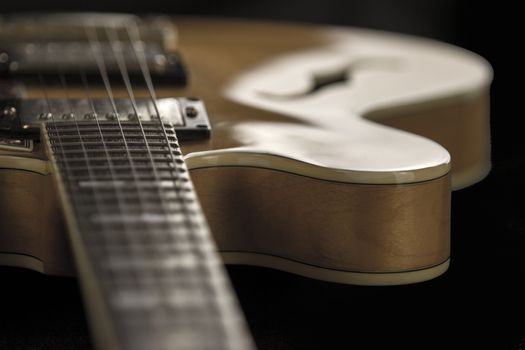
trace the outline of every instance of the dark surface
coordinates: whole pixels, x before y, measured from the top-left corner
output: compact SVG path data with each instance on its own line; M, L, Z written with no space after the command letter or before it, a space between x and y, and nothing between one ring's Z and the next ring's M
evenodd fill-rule
M445 275L432 281L409 286L389 287L363 287L340 285L312 280L262 268L234 267L229 270L259 349L362 349L427 348L515 349L525 333L525 288L521 286L525 275L525 224L521 179L525 164L525 150L522 132L514 120L519 110L511 101L512 89L502 81L506 70L514 67L509 62L497 62L496 54L512 52L510 8L501 24L496 3L484 4L462 1L350 1L260 2L238 1L216 2L211 0L168 2L152 0L121 7L119 3L96 0L89 2L54 1L1 4L4 10L72 9L109 10L210 14L256 18L271 18L363 26L404 32L436 38L468 48L486 57L494 67L496 75L492 90L493 171L481 184L453 193L452 222L452 266ZM0 349L90 349L90 343L76 280L48 277L22 269L0 268ZM500 51L495 47L503 41L507 47ZM517 70L513 80L519 80Z

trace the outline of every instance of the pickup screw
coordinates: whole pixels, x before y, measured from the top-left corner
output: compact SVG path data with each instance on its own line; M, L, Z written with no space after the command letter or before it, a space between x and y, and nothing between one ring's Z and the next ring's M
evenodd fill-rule
M118 114L114 113L107 113L106 115L106 119L109 120L116 120L118 118Z
M185 108L185 112L188 118L193 118L197 117L198 113L198 111L195 107L189 106Z
M41 120L47 120L52 119L52 114L50 113L41 113L38 118Z
M89 120L93 120L97 118L97 114L95 113L87 113L84 115L84 119Z
M9 58L8 54L4 52L0 53L0 64L3 64L8 62Z
M6 107L2 109L1 115L4 117L11 118L9 119L14 119L16 116L17 111L16 108L12 107Z
M137 114L133 113L129 113L131 114L128 114L128 118L129 120L133 120L142 119L142 116L140 115L139 114L137 118Z
M19 63L15 61L13 61L9 63L9 71L14 72L16 72L17 71L19 67Z
M72 113L67 113L62 115L62 119L66 120L70 120L75 118L74 114Z

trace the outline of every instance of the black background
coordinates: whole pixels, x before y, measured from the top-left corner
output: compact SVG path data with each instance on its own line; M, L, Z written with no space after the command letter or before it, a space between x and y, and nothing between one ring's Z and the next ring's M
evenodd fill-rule
M507 7L501 13L499 4L448 0L406 1L373 0L369 1L274 1L261 2L200 0L172 1L150 0L141 2L119 1L2 1L0 12L18 11L85 10L212 15L302 21L369 27L426 36L459 45L484 56L494 66L495 78L492 88L492 126L493 170L483 182L453 194L452 219L452 266L444 276L431 281L410 286L388 287L364 287L340 285L312 280L261 268L233 267L229 270L259 349L320 349L467 348L518 349L521 337L525 337L524 301L525 245L525 229L520 180L525 161L522 132L518 126L521 73L520 65L512 63L514 57L520 58L519 38L515 38L519 24L513 18L513 10ZM90 349L89 338L77 285L74 279L47 277L34 272L11 268L0 268L0 349Z

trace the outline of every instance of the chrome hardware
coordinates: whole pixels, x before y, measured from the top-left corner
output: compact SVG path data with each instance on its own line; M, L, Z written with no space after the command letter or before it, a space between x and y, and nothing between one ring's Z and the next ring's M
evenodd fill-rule
M80 123L84 123L96 120L102 123L119 120L123 122L132 122L137 123L137 114L142 123L157 122L159 118L156 113L158 108L161 120L174 126L179 139L201 139L210 137L211 128L203 102L199 99L179 97L180 98L161 98L156 100L156 107L150 98L136 98L136 112L130 103L129 99L121 98L114 99L114 105L106 98L95 98L90 101L83 99L51 99L47 101L43 99L36 99L0 101L0 130L25 134L28 138L38 139L40 127L43 122L54 121L58 123L63 123L75 120ZM48 111L50 107L53 113L41 111Z
M5 107L1 110L3 111L0 113L2 117L4 117L12 119L16 117L17 110L13 107Z
M80 69L88 76L99 76L98 66L93 58L93 50L86 36L85 27L103 31L105 27L114 27L118 37L127 38L126 29L130 23L136 24L142 41L139 45L145 56L154 83L167 83L171 85L185 86L187 82L186 68L175 46L177 35L176 29L172 22L159 17L141 18L128 15L94 16L90 14L47 14L43 16L33 15L0 17L1 24L0 39L2 46L0 53L0 75L21 77L39 74L55 78L58 73L64 73L70 82L77 78ZM139 62L135 58L133 42L122 41L115 44L122 50L126 66L131 76L143 77ZM120 76L119 68L111 49L111 44L105 36L100 36L101 53L107 66L109 76ZM60 66L60 72L56 69Z
M33 150L33 140L15 138L11 138L1 137L0 135L0 149L4 150L30 152Z
M194 118L197 117L198 113L198 111L195 107L191 106L189 106L185 108L185 112L186 116L190 118Z
M18 71L19 67L19 63L15 61L11 62L10 62L9 66L9 70L14 73L14 72Z
M17 110L15 107L9 106L4 106L0 111L0 130L4 130L5 131L15 129L20 126L20 118L18 117Z

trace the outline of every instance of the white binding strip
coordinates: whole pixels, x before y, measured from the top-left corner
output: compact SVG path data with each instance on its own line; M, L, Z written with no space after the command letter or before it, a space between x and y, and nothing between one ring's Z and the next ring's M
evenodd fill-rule
M187 168L191 170L203 168L229 166L262 168L281 171L306 176L323 180L334 181L346 183L367 184L404 184L421 182L436 179L447 174L450 170L450 163L444 163L433 167L380 172L376 171L358 171L329 168L270 153L254 152L231 149L200 152L189 153L186 157Z
M39 272L44 273L44 266L43 262L39 259L35 257L29 255L13 253L0 253L0 266L8 266L24 268L30 269Z
M306 176L323 180L347 183L366 184L404 184L421 182L435 179L445 175L450 171L450 163L446 163L433 167L418 169L380 172L374 171L357 171L329 168L270 153L254 152L231 149L213 151L195 152L186 155L186 163L189 170L213 167L233 166L242 167L253 167L281 171ZM50 174L50 168L45 160L6 156L0 156L0 168L20 169L34 172L44 175Z
M449 259L437 265L416 270L384 273L378 273L347 271L337 270L309 265L279 257L256 253L238 252L221 252L222 259L225 264L234 264L260 266L279 270L310 278L332 282L345 284L362 285L396 285L416 283L432 279L444 273L448 268L451 260Z

